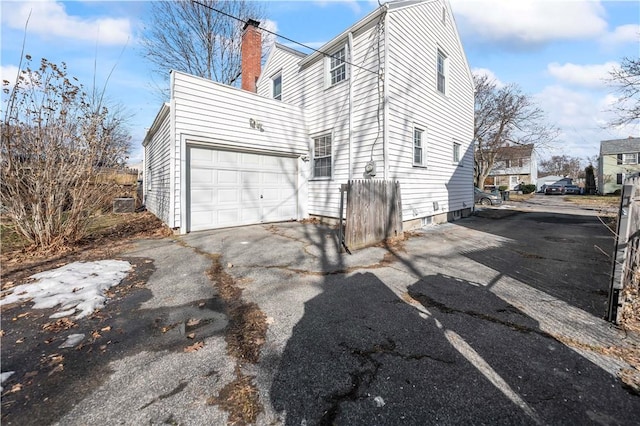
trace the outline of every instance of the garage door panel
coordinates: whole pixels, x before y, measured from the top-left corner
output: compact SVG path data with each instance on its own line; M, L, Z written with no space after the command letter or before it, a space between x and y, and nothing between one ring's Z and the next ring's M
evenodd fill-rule
M234 188L230 188L228 189L219 189L216 191L218 196L216 201L220 204L230 204L237 205L239 201L238 191Z
M199 169L192 169L191 178L192 186L198 186L202 184L208 185L214 182L215 176L215 170Z
M213 182L221 185L237 185L240 181L240 173L236 170L217 170L217 182Z
M279 221L297 218L297 193L296 189L297 171L297 159L292 158L190 147L189 216L189 230L193 231L273 221Z
M191 194L191 199L192 205L209 205L216 202L216 198L215 197L216 191L210 188L205 189L192 189Z

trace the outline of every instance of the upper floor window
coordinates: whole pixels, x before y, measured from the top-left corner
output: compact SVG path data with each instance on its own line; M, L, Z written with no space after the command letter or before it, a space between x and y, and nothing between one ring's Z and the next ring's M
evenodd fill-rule
M313 147L313 178L330 178L332 174L332 159L331 136L330 134L326 134L313 139L314 146Z
M447 63L446 57L442 51L438 50L437 53L437 90L445 95L446 85L446 69Z
M638 164L638 154L636 153L630 153L626 154L622 154L622 164Z
M272 95L273 99L280 100L282 100L282 76L283 75L279 74L272 78Z
M329 85L331 86L340 82L346 79L346 46L340 49L330 56L328 63L329 63Z
M453 145L453 162L455 163L459 163L460 159L460 143L454 142Z
M424 130L419 128L414 128L413 137L413 164L419 166L425 166L424 155Z

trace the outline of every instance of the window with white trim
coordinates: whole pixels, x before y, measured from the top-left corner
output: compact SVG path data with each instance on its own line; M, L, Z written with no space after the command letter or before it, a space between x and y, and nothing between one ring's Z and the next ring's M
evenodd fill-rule
M447 62L446 55L442 51L438 49L437 52L437 90L445 95L446 87L446 82Z
M273 99L280 100L282 100L282 75L280 74L276 74L272 79L272 95Z
M454 142L453 145L453 162L455 163L459 163L460 159L460 147L461 147L460 143Z
M331 134L326 134L321 136L320 136L313 139L313 178L331 178L332 174L332 157Z
M625 154L622 154L622 164L628 165L633 164L638 164L638 154L636 153L629 153Z
M332 54L327 60L328 70L328 85L332 86L346 79L347 78L346 59L346 45L340 49Z
M414 127L413 132L413 164L416 166L425 166L425 151L424 130L418 127Z
M616 184L623 184L625 176L623 173L618 173L616 176Z

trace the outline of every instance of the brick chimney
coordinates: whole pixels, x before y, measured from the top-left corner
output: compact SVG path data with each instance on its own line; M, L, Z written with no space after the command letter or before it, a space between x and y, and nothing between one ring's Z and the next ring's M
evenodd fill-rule
M261 46L262 42L261 33L259 27L260 22L250 19L246 23L243 29L241 52L241 89L255 93L257 91L256 84L261 72Z

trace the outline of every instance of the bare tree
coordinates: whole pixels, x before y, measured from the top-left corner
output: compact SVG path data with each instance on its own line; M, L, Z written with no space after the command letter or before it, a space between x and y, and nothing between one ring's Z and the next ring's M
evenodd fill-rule
M640 59L627 57L623 59L619 68L613 69L610 73L609 84L619 96L612 110L616 113L616 117L610 124L617 126L636 122L640 121Z
M512 84L499 88L495 81L485 75L473 74L476 91L475 98L475 116L474 139L476 144L475 149L475 185L482 188L485 180L490 173L501 153L506 147L532 144L537 147L547 144L557 136L559 130L554 126L547 124L544 112L536 105L531 97L523 93L517 85Z
M66 64L57 65L42 58L38 69L31 69L31 57L26 54L26 63L15 82L3 81L3 90L6 95L1 133L0 156L0 202L4 211L13 221L18 231L39 250L58 248L74 242L84 236L89 218L115 195L118 189L116 183L100 174L106 168L124 164L131 143L121 116L111 113L100 100L85 93L82 85L75 83L76 79L67 75Z
M539 173L542 175L549 175L566 176L576 178L583 177L584 172L581 166L581 162L580 158L566 155L557 155L549 158L549 159L541 161L539 165Z
M220 0L177 0L152 2L151 13L142 40L143 54L155 67L155 71L161 75L164 80L168 78L170 70L174 69L233 86L239 80L241 63L240 50L242 23L230 16L236 17L244 21L248 19L264 20L264 9L259 3L243 0L230 1Z

